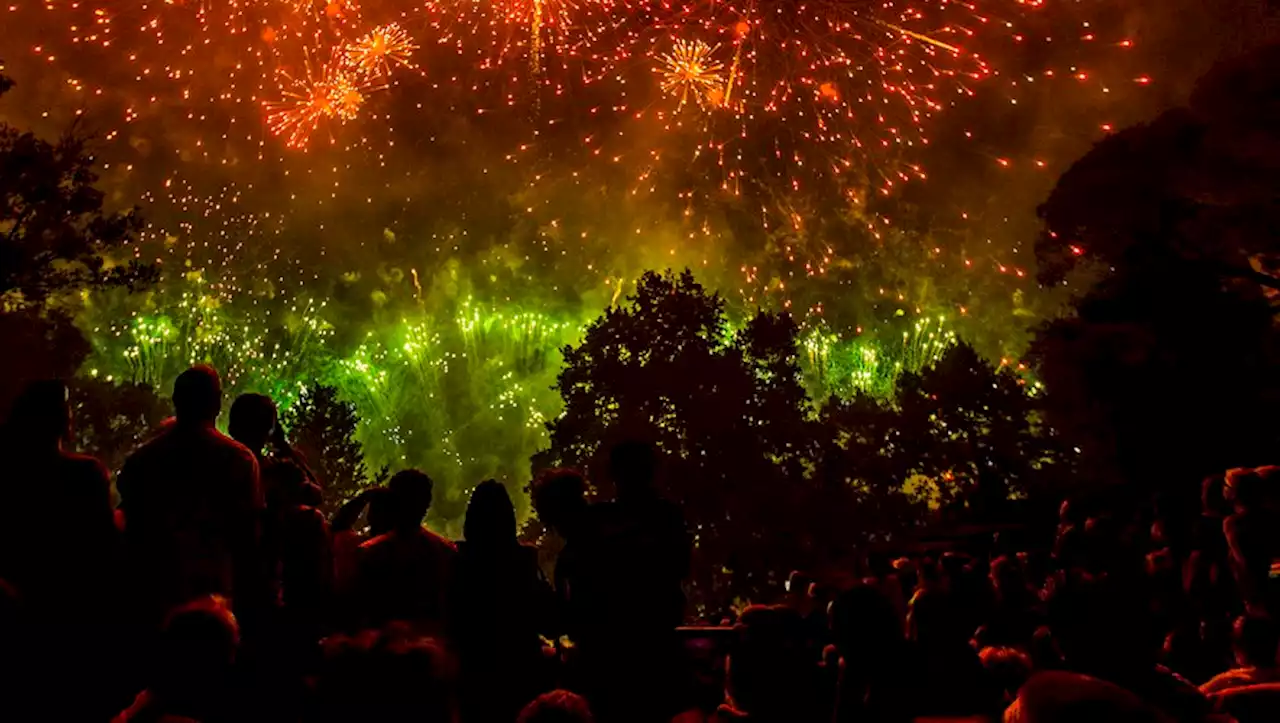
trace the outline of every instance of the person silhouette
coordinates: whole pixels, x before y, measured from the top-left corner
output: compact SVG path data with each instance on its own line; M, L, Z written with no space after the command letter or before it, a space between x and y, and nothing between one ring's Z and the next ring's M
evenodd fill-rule
M556 621L557 633L567 633L576 638L578 632L591 617L594 601L590 584L593 580L590 572L594 533L591 511L586 498L587 483L578 471L566 468L554 468L541 472L531 485L531 501L539 519L551 535L544 537L544 545L554 557L548 568L557 602Z
M314 474L301 454L288 443L278 417L277 407L271 397L255 393L246 393L238 396L232 404L228 421L228 434L253 452L259 463L261 484L266 501L269 506L274 496L272 490L277 481L271 469L276 463L287 463L301 470L305 476L305 482L312 488L299 491L310 499L318 499L322 493Z
M248 448L216 431L214 424L221 410L222 394L220 379L212 366L194 366L178 376L173 388L174 422L127 458L118 480L127 546L133 562L143 612L158 620L170 607L211 593L229 598L238 612L263 604L264 589L258 556L258 520L264 506L256 458Z
M691 544L680 507L658 495L656 484L657 459L653 447L646 442L626 441L615 446L610 453L609 470L617 491L616 500L597 506L602 551L609 560L606 592L611 618L640 630L670 630L682 623L684 602L682 583L689 571Z
M156 659L149 666L147 687L137 695L132 705L114 718L112 723L136 723L173 720L210 721L239 719L232 710L232 672L240 642L240 630L235 618L222 599L213 596L187 602L170 612L162 625Z
M254 393L245 393L236 397L230 408L228 418L228 433L230 437L244 445L261 460L273 430L278 424L278 414L276 406L270 396Z
M443 631L447 609L447 589L457 551L453 543L425 528L422 524L432 502L433 481L421 471L412 469L399 472L389 480L391 530L362 544L358 551L353 589L359 619L366 625L381 626L393 621L410 623L419 633L434 634Z
M538 566L536 550L517 542L515 510L505 486L492 479L481 482L471 494L464 523L464 540L459 543L451 594L450 635L458 651L462 685L462 711L465 720L513 720L523 704L542 690L539 680L543 648L539 634L548 628L550 592Z
M71 415L66 386L57 381L41 381L28 385L15 402L6 424L5 442L9 449L4 495L9 509L21 511L0 527L0 577L10 582L33 609L53 612L49 606L80 607L79 598L105 581L100 575L116 537L109 474L99 460L64 450L71 431Z
M69 452L65 447L71 436L71 412L66 385L52 380L31 383L19 394L8 417L3 441L7 449L2 491L7 509L13 512L0 527L0 578L10 583L25 612L25 638L33 643L21 662L27 685L20 697L29 700L55 700L68 679L78 680L78 695L59 704L59 713L71 719L102 719L114 712L117 702L111 698L121 668L109 665L116 618L118 533L115 526L108 472L97 459Z
M617 445L610 452L609 471L617 490L616 500L592 507L592 521L597 537L587 576L597 598L590 622L583 626L580 647L583 670L589 677L589 698L602 720L651 720L672 717L678 707L673 695L679 682L674 677L681 652L676 630L683 620L684 597L682 583L689 571L691 546L680 507L660 496L656 486L657 459L653 447L644 442L628 441Z

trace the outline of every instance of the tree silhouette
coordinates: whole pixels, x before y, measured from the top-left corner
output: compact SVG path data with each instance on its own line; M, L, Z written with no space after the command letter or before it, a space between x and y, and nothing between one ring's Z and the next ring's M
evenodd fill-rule
M1046 402L1050 422L1082 450L1090 477L1146 484L1185 482L1188 492L1201 476L1230 466L1263 464L1280 440L1280 425L1269 412L1280 397L1274 370L1280 356L1273 303L1280 280L1275 274L1280 228L1280 153L1280 46L1218 65L1199 82L1188 107L1169 111L1149 124L1128 129L1098 145L1064 175L1041 210L1047 230L1036 246L1044 280L1057 283L1082 262L1091 262L1100 279L1076 305L1076 315L1044 325L1031 352L1049 392Z
M796 327L788 316L760 311L738 330L730 330L719 296L707 294L688 273L645 273L634 294L591 324L579 346L564 348L566 364L556 385L565 402L564 414L548 424L552 446L534 459L535 469L553 465L581 466L600 485L609 446L624 438L644 438L659 446L666 460L659 482L664 494L682 505L696 542L693 578L694 600L712 608L734 599L760 600L776 590L792 568L846 567L864 544L898 540L922 525L939 506L973 515L999 516L1008 498L1027 495L1051 484L1070 460L1046 425L1020 374L1006 367L993 368L966 345L955 345L933 367L900 377L893 399L881 400L862 393L846 400L834 396L816 413L801 384Z
M962 502L980 516L999 515L1006 501L1049 487L1068 461L1053 434L1043 423L1036 399L1026 391L1026 381L1007 365L994 368L966 344L956 344L933 366L917 374L905 373L898 381L895 403L899 409L901 450L914 464L913 471L939 481L942 502Z
M7 309L41 304L50 297L69 290L98 285L126 285L132 287L155 280L155 267L140 262L123 248L134 240L142 221L135 211L108 214L103 208L104 193L96 188L98 178L85 136L74 127L54 144L0 122L0 293ZM0 96L13 84L8 78L0 77Z
M1280 290L1280 277L1275 272L1280 246L1275 230L1280 223L1280 121L1280 46L1273 46L1217 65L1199 81L1187 107L1168 111L1150 123L1129 128L1102 141L1063 175L1040 211L1046 227L1036 246L1043 281L1057 283L1082 261L1090 261L1120 276L1174 261L1197 264L1228 282L1248 282Z
M339 399L336 387L312 383L301 393L296 401L285 413L282 420L291 441L317 476L322 487L325 507L335 509L367 486L369 481L361 444L355 437L359 421L354 404Z
M7 354L0 377L0 408L6 409L19 388L32 379L72 375L89 350L88 343L72 324L68 311L50 303L59 297L91 286L120 285L135 288L155 280L156 268L138 261L125 247L132 242L142 223L136 213L108 213L103 210L104 193L95 187L98 177L84 137L75 127L53 144L0 121L0 336L13 348L23 348L24 354ZM0 74L0 97L13 86L12 80Z
M1030 495L1059 484L1073 459L1043 422L1037 399L1028 394L1023 378L1007 367L994 368L966 344L957 344L930 368L900 376L892 399L882 400L862 393L849 399L831 398L821 411L823 453L817 475L828 485L840 483L853 487L859 516L871 536L879 539L908 532L929 519L929 507L941 507L972 520L1002 518L1008 500Z
M160 424L169 415L169 404L157 395L151 387L145 384L115 383L93 378L76 378L69 383L70 401L73 412L76 450L96 457L113 470L120 468L128 454L157 430Z
M800 379L795 326L788 316L760 312L736 333L729 329L719 295L707 294L687 270L680 274L646 272L625 304L611 309L589 326L580 345L564 348L565 366L556 383L565 403L564 414L548 424L552 446L535 459L535 466L570 465L583 467L599 485L610 446L626 437L650 440L661 450L666 460L660 482L664 494L682 505L696 544L694 586L701 600L723 600L773 587L801 559L813 534L804 517L813 487L805 477L805 467L816 450L814 424Z

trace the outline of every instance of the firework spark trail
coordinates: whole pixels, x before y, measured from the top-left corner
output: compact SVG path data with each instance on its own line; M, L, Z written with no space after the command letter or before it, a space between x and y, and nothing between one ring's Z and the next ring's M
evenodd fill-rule
M388 75L393 64L408 68L413 68L411 57L418 46L408 31L395 22L376 28L344 48L345 59L360 72L369 76Z
M720 105L725 99L723 71L723 65L713 57L718 46L712 47L701 41L676 40L671 51L660 56L661 66L656 70L662 74L662 90L679 98L677 109L683 107L691 97L703 108Z

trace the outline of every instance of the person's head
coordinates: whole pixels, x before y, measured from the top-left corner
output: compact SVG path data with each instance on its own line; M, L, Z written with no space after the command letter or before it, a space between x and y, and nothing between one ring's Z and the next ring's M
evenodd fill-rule
M735 627L737 636L727 663L727 691L734 707L753 716L767 720L800 720L795 707L807 703L805 679L808 674L803 619L797 611L783 606L751 606L744 611Z
M1081 674L1053 671L1034 674L1022 687L1015 701L1004 713L1004 723L1077 723L1081 721L1092 723L1172 723L1166 717L1148 706L1137 695L1111 683Z
M625 498L638 494L642 494L652 490L656 469L656 456L653 446L645 442L632 440L619 443L612 448L609 459L609 475L616 485L619 498Z
M786 582L786 586L785 590L788 600L797 601L803 599L807 600L809 588L813 581L811 577L807 573L797 570L795 570L790 573Z
M829 607L829 623L833 641L842 656L851 664L855 659L868 660L893 648L903 642L902 625L892 603L879 589L864 583L858 583L838 594Z
M984 671L994 690L1000 691L1005 706L1016 698L1019 690L1032 673L1032 662L1030 657L1020 650L1010 647L984 647L979 654Z
M221 381L216 370L209 365L196 365L181 373L175 381L172 398L176 417L179 423L212 424L221 411L222 393Z
M1152 620L1142 599L1118 583L1107 578L1069 578L1053 588L1047 603L1052 636L1062 654L1065 664L1072 669L1100 675L1125 674L1138 670L1149 670L1156 662L1159 651L1159 640L1153 635Z
M384 723L452 723L455 719L452 667L444 649L431 638L419 637L407 631L393 628L386 630L370 630L353 637L340 636L326 640L323 646L323 660L316 683L317 709L315 719L321 723L344 723L357 720Z
M1223 516L1231 512L1225 496L1225 476L1220 474L1207 476L1202 480L1201 489L1201 496L1202 514L1218 517Z
M1009 601L1020 600L1026 589L1022 570L1016 557L1002 556L991 562L989 576L993 590L1000 599Z
M246 393L238 396L234 401L229 411L228 432L231 437L246 446L257 455L261 454L277 423L277 407L269 396L253 393Z
M493 479L482 481L473 491L468 504L464 525L464 536L468 546L472 545L493 548L516 545L516 517L514 507L505 486Z
M594 718L586 699L575 693L565 690L554 690L542 694L526 705L519 715L516 723L594 723Z
M181 707L199 707L213 704L220 686L226 683L239 645L239 629L235 618L223 599L211 596L190 602L172 610L165 619L161 632L159 652L152 689L168 703Z
M45 447L56 447L69 439L71 427L71 413L66 386L59 380L42 380L28 384L13 403L8 421L11 433L22 440L23 445L30 444Z
M1280 627L1272 618L1262 615L1241 615L1233 624L1233 648L1237 664L1243 667L1275 667L1280 646Z
M587 484L582 475L575 470L566 468L544 470L531 484L531 500L539 519L548 527L553 529L566 538L574 534L584 519L588 509L586 498Z
M394 529L414 529L420 527L430 507L432 500L434 483L428 475L416 469L408 469L396 473L387 484L393 506L391 523Z
M366 517L370 534L376 536L389 532L394 526L396 505L391 491L386 487L376 487L365 490L362 494L366 496L368 503Z
M967 644L971 631L965 630L952 596L941 590L928 588L921 588L914 594L909 603L907 619L908 636L918 644L925 647L944 647L962 643Z
M1264 482L1256 470L1249 468L1235 468L1226 472L1225 479L1226 498L1239 510L1255 510L1262 506L1264 494Z

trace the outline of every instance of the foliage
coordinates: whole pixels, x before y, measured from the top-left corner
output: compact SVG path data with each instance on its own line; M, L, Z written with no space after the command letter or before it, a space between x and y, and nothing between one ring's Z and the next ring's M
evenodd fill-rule
M54 144L0 121L0 336L11 350L21 349L24 353L7 355L0 381L0 404L4 409L26 381L54 376L70 377L88 353L88 345L66 312L48 304L55 296L90 288L121 284L134 289L154 277L154 268L132 259L121 262L107 258L132 241L141 222L134 213L118 214L103 211L103 193L94 186L98 179L84 138L74 127ZM0 74L0 97L13 86L12 80Z
M1052 322L1041 329L1031 354L1048 391L1045 401L1049 421L1075 446L1079 447L1090 478L1153 486L1178 484L1190 494L1201 476L1235 466L1265 464L1280 439L1280 426L1271 413L1280 396L1274 371L1280 360L1280 346L1269 305L1262 295L1224 290L1216 272L1191 264L1171 264L1108 278L1077 304L1077 315Z
M789 317L761 312L736 334L729 331L720 296L706 293L687 270L680 275L646 272L626 304L612 308L589 326L580 345L564 348L565 365L556 383L564 402L564 413L547 424L552 446L535 460L535 466L580 465L600 481L611 444L629 437L654 442L669 460L661 481L664 493L681 504L696 539L694 586L703 595L715 597L730 585L737 591L772 587L796 537L769 534L798 519L782 510L795 498L791 488L804 485L803 471L812 434L798 363L795 326Z
M1245 281L1280 290L1275 268L1280 258L1280 243L1274 231L1280 224L1280 123L1280 46L1274 46L1216 66L1198 84L1188 107L1171 110L1152 121L1123 131L1104 140L1065 173L1040 211L1046 227L1036 247L1043 282L1058 283L1082 261L1089 261L1124 276L1165 258L1202 265L1227 281Z
M997 514L1007 500L1028 495L1053 482L1070 461L1063 453L1052 430L1042 423L1037 398L1026 389L1027 381L1009 366L992 367L965 343L953 347L934 366L919 374L904 374L898 384L894 402L898 410L900 447L910 461L912 473L937 481L944 501L962 502L983 516Z
M0 122L0 297L4 298L6 309L39 304L60 293L97 285L126 285L132 288L153 279L155 269L132 258L108 259L133 241L142 223L136 212L108 213L103 210L104 193L95 187L98 178L85 136L74 127L56 142L52 143ZM0 95L12 83L6 79L0 83Z
M75 450L99 458L109 469L116 470L122 466L127 455L153 433L168 415L169 405L147 384L115 383L93 378L76 378L70 384L70 400L74 418Z
M861 544L909 533L940 504L971 506L994 514L1004 499L1036 489L1049 468L1062 460L1018 374L1008 368L992 369L967 345L952 346L934 366L900 376L890 400L859 393L846 400L834 395L817 414L802 385L797 330L789 316L760 312L735 333L728 328L719 296L707 294L687 270L681 275L646 273L626 304L609 310L589 326L581 344L564 349L566 364L556 383L565 403L564 414L548 423L552 447L535 459L535 466L578 465L599 483L611 445L625 438L649 439L664 453L661 492L682 505L696 544L693 587L704 605L735 598L758 599L795 566L838 564Z
M355 436L359 422L354 404L339 399L337 388L313 383L301 392L297 400L285 413L282 420L292 444L299 450L320 480L326 507L334 509L368 485L369 479L365 464L362 446Z
M1172 110L1149 124L1128 129L1100 144L1063 176L1041 211L1048 229L1036 247L1047 280L1056 282L1086 259L1100 269L1102 278L1076 304L1076 315L1046 324L1031 351L1047 389L1047 418L1081 451L1091 477L1150 485L1178 483L1190 491L1200 476L1228 467L1265 463L1280 437L1280 425L1270 412L1280 395L1274 372L1280 353L1272 300L1280 282L1275 275L1280 180L1280 108L1275 101L1280 84L1280 48L1271 48L1218 66L1201 80L1188 108Z

